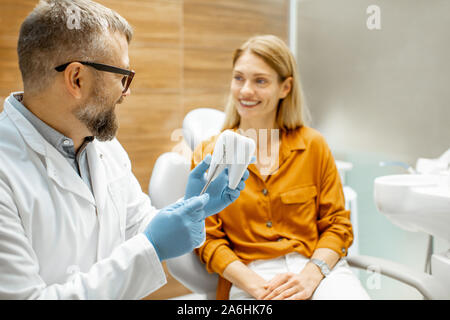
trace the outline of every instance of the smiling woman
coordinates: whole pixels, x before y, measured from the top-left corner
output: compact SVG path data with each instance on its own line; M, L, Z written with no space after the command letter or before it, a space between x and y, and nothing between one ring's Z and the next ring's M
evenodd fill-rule
M252 53L247 51L239 58L235 64L231 86L231 93L240 116L242 121L248 122L244 128L242 123L240 127L244 129L253 128L266 128L270 129L274 126L278 101L285 98L290 91L292 86L292 77L288 77L284 80L280 79L276 71L269 67L262 58Z
M276 36L268 35L251 38L235 51L233 58L233 76L229 98L225 110L227 116L224 125L224 129L230 129L240 124L241 118L246 118L248 107L258 106L258 110L251 110L260 113L259 119L262 119L265 112L273 111L273 108L278 108L274 119L278 128L292 129L302 125L307 122L309 114L303 101L303 95L299 81L292 81L292 79L299 79L296 63L291 55L285 53L290 51L284 42Z
M206 265L207 270L220 274L217 290L217 299L368 299L367 295L357 277L353 274L344 258L353 240L353 234L349 211L345 209L343 190L333 156L323 136L315 130L306 126L303 114L305 110L295 61L287 45L275 35L265 35L251 38L235 51L229 100L226 109L225 129L233 129L245 135L249 132L255 131L260 133L249 137L256 139L257 161L249 166L250 176L246 183L246 188L235 202L216 215L206 218L207 237L204 244L198 251L200 258ZM217 136L202 143L195 151L193 165L212 150L217 140ZM276 153L271 170L265 171L260 154ZM261 132L279 132L279 139L269 138L261 139Z

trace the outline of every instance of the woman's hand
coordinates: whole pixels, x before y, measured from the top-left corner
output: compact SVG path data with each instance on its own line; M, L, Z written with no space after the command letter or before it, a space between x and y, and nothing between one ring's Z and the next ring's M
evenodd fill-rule
M256 299L260 301L260 297L264 295L268 286L268 284L264 279L260 279L259 281L254 282L251 286L247 287L247 292Z
M269 281L263 294L257 298L261 300L305 300L311 298L311 297L318 286L323 277L319 270L315 265L308 263L305 267L299 274L295 273L283 273L277 275Z
M237 260L230 263L225 269L223 273L223 277L252 296L256 299L264 293L267 287L268 283L260 276L240 261Z

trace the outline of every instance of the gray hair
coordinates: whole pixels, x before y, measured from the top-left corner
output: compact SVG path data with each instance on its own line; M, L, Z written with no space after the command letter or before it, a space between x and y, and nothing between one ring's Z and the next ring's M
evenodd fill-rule
M132 28L124 18L114 11L90 0L41 0L21 25L17 49L20 69L25 91L37 92L48 86L56 74L55 67L64 63L77 60L92 61L110 55L107 49L108 37L111 37L111 33L118 32L126 36L128 43L131 41L133 33Z

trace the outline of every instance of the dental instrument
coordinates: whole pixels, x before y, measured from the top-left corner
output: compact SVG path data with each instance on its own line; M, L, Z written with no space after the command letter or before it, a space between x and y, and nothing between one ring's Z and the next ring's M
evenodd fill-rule
M206 191L211 182L218 176L223 169L219 170L220 166L219 164L215 164L213 169L211 169L212 164L211 162L210 169L208 170L212 170L212 174L208 175L209 176L205 185L199 195L203 195ZM222 163L225 159L226 152L225 148L225 145L223 145L222 158Z

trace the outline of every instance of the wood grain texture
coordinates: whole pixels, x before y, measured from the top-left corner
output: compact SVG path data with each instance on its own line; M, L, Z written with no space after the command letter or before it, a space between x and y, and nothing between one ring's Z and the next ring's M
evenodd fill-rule
M3 111L3 101L12 91L22 91L23 89L22 81L20 71L18 67L17 46L17 41L21 23L35 6L38 1L32 0L2 0L0 3L0 101L2 102L0 105L0 111Z
M208 48L212 50L233 50L249 37L258 34L264 34L269 33L278 35L283 38L287 38L287 29L288 25L287 20L288 1L282 0L215 0L211 1L205 0L186 0L184 3L184 25L185 33L184 37L185 47L200 47L204 49Z
M176 130L181 128L183 119L186 113L198 107L209 107L222 110L227 97L231 78L231 59L233 51L252 35L269 33L277 35L286 40L287 34L288 0L98 0L98 2L116 11L129 21L134 30L134 36L129 48L130 65L137 72L131 87L132 95L116 108L120 126L117 137L127 151L133 164L133 171L146 194L154 163L160 154L174 150L181 142L170 137ZM17 39L21 23L38 2L37 0L0 0L0 96L2 100L12 92L23 90L16 52ZM165 299L191 293L177 281L165 269L168 277L168 284L145 298L147 299ZM1 103L0 111L4 108Z

